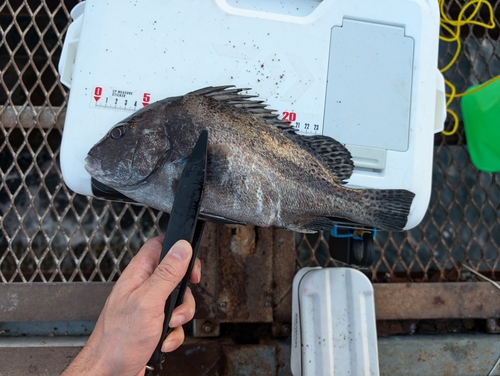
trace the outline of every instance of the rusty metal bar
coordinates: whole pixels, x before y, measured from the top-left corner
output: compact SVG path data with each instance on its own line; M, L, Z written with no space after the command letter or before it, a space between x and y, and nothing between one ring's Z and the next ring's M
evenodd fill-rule
M44 375L45 376L60 375L64 369L68 366L84 345L88 337L20 337L16 338L0 338L0 376Z
M187 338L181 348L166 358L161 375L203 375L210 376L223 375L290 376L290 347L288 342L284 340L274 341L264 345L239 345L227 338L209 339L199 339ZM17 376L34 374L39 375L59 375L69 364L79 351L85 342L72 336L61 340L54 337L45 339L13 338L0 339L0 376Z
M427 283L423 284L413 283L402 284L398 283L392 284L374 284L376 315L377 319L384 320L414 319L469 318L495 318L500 317L500 290L491 284L483 282L459 282L455 283Z
M500 344L498 335L470 334L457 334L453 335L435 335L395 336L378 340L380 376L404 375L410 376L431 375L456 376L499 375L498 361L500 354Z
M500 318L500 291L490 284L481 282L465 282L463 283L387 284L374 284L375 296L376 316L378 320L478 318ZM96 320L114 283L77 283L65 284L61 283L29 284L22 284L0 284L0 321L9 322L16 321L54 321L77 320ZM280 319L284 321L284 313L278 308ZM202 303L198 309L204 310Z
M15 283L13 284L0 284L0 321L4 322L27 321L63 321L96 320L114 284L115 283Z
M273 233L272 229L259 228L252 226L225 226L220 228L220 242L219 257L220 269L218 299L220 322L272 322L273 317L272 302L272 257Z
M421 335L409 336L396 336L378 339L380 375L407 375L411 376L430 375L498 375L500 371L500 343L497 335L473 334L457 334L442 336ZM265 344L253 345L242 345L233 343L228 338L206 339L195 339L188 337L183 346L166 358L163 375L187 375L224 376L245 375L266 376L270 375L283 376L291 376L290 365L290 343L286 340L272 340ZM67 366L80 350L87 337L41 338L0 338L0 376L49 375L59 375Z

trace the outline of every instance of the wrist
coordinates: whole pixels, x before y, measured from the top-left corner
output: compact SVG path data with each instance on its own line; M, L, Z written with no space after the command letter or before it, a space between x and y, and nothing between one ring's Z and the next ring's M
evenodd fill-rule
M105 360L102 353L93 343L100 343L93 341L92 334L88 341L66 370L65 370L61 376L81 376L85 375L100 376L113 376L115 374L109 365Z

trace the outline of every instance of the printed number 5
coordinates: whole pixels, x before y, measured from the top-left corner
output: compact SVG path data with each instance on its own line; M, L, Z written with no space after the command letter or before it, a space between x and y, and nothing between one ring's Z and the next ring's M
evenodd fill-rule
M143 102L148 103L150 102L150 93L144 93L143 96Z

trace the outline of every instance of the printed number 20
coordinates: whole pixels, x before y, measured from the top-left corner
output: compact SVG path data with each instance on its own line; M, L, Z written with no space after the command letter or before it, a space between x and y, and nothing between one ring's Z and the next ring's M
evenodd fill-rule
M296 121L297 115L295 112L288 112L284 111L282 114L282 120L283 120L289 123Z

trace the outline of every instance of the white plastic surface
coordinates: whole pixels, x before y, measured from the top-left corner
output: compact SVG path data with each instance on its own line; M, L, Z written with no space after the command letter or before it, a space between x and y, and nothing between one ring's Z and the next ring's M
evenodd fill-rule
M75 20L67 34L60 63L61 81L71 88L61 150L61 167L66 184L77 193L92 195L90 177L84 168L84 159L89 149L115 124L143 105L170 96L177 96L206 86L229 85L252 88L251 93L257 94L304 134L328 134L344 143L343 136L330 129L335 119L325 122L327 79L330 75L347 73L355 80L358 72L349 66L335 68L345 72L329 72L329 59L336 51L330 51L332 28L341 28L346 20L360 22L405 34L401 38L414 41L410 101L396 101L399 113L409 113L409 128L403 141L389 120L377 134L383 134L382 145L386 146L384 166L357 165L349 183L352 187L403 188L416 193L406 228L412 228L420 222L426 212L430 196L434 129L439 120L436 95L439 90L436 79L438 48L439 14L437 3L432 0L300 0L294 1L264 0L192 0L138 0L133 2L116 0L87 0L83 14ZM360 81L352 84L370 86L376 79L374 71L372 83L371 75L359 75ZM347 111L354 115L366 110L351 102ZM372 145L380 157L385 153L378 140ZM355 147L370 148L366 141L349 144ZM360 92L360 103L370 102L365 92ZM363 154L354 156L354 160L371 159Z
M81 1L83 2L77 4L71 9L70 14L71 18L74 20L75 20L81 16L82 16L85 8L85 1Z
M69 88L71 88L72 76L74 66L78 47L82 21L82 16L85 5L85 1L76 5L71 11L71 15L74 20L68 28L62 50L58 66L60 77L60 81Z
M353 161L355 165L358 169L363 168L371 170L382 170L386 167L386 162L387 150L371 147L367 147L347 144L345 145L350 152L352 156Z
M303 268L296 274L293 284L292 323L292 343L291 366L292 374L296 376L312 376L379 375L373 286L367 277L359 271L348 268Z
M446 99L445 84L443 75L438 71L436 77L436 100L435 123L435 127L434 131L437 133L443 131L444 127L444 122L446 118L447 113L446 106Z
M405 27L356 20L344 19L342 26L332 28L330 56L325 111L325 121L324 134L338 139L342 139L346 144L405 152L408 148L410 125L410 108L412 83L414 43L412 38L405 36Z

